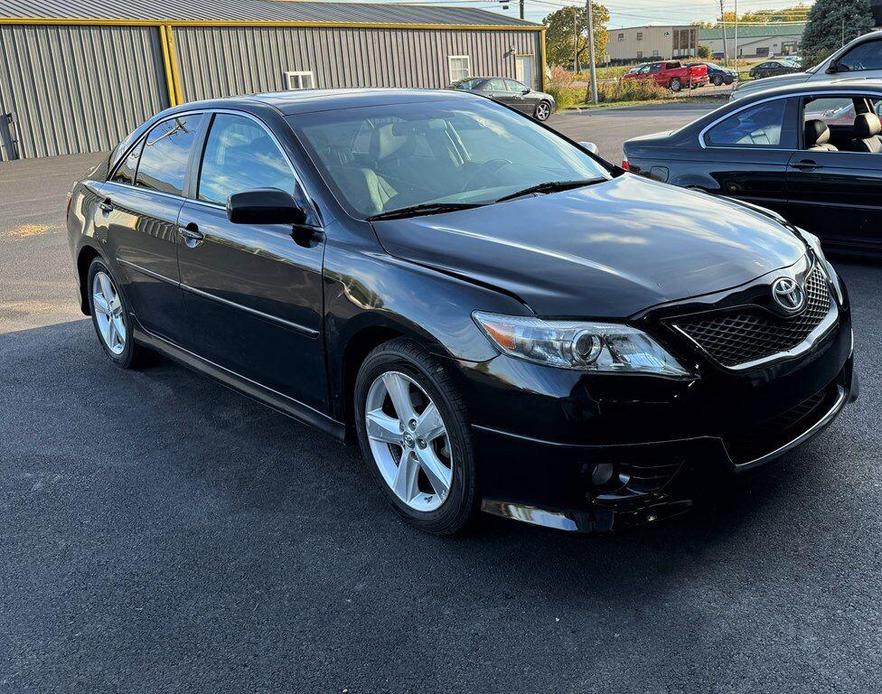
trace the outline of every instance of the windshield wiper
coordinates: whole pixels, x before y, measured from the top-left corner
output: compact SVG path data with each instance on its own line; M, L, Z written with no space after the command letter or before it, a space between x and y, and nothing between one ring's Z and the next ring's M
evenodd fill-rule
M442 213L447 212L474 208L482 206L485 203L424 203L379 213L371 216L366 219L369 221L384 220Z
M585 186L605 180L604 178L589 179L565 181L551 181L537 184L516 192L498 198L495 202L500 202L536 193L548 193L561 191Z

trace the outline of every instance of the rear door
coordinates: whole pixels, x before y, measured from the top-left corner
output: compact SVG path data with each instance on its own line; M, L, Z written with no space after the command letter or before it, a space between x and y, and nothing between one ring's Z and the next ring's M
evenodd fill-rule
M801 105L802 120L823 119L834 134L834 142L840 151L828 151L801 149L793 153L788 166L787 179L789 203L788 218L795 224L815 233L829 246L846 246L859 249L879 249L882 245L882 154L846 151L853 134L848 123L853 121L856 111L846 106L851 101L862 111L874 106L862 97L844 94L803 99Z
M297 196L308 207L290 162L266 125L244 113L220 112L212 116L197 176L197 189L181 210L179 223L188 238L180 245L179 260L184 300L194 336L192 349L202 356L231 371L311 407L324 411L327 403L326 382L321 336L323 240L313 229L295 229L290 225L264 225L234 224L228 221L225 206L230 194L261 188L277 188Z
M782 213L787 212L786 172L791 156L798 146L796 130L796 99L778 98L746 106L707 127L700 135L700 140L705 149L705 159L708 173L717 183L719 193L772 208Z
M107 230L108 255L115 260L125 294L139 323L147 330L175 342L186 341L186 323L180 290L177 260L178 232L178 217L184 201L188 164L205 119L202 113L181 114L156 124L133 148L103 187L104 197L100 207L100 222Z

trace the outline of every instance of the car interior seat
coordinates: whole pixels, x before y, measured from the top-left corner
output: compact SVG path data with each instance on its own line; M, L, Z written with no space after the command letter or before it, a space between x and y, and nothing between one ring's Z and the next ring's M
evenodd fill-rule
M830 137L830 129L824 121L819 119L813 119L805 122L804 129L804 145L805 149L816 151L839 151L836 147L829 143Z
M882 123L877 115L873 113L863 113L856 116L854 123L854 133L855 137L850 144L850 150L858 152L862 152L877 153L882 152L882 140L880 140L879 135L882 130Z

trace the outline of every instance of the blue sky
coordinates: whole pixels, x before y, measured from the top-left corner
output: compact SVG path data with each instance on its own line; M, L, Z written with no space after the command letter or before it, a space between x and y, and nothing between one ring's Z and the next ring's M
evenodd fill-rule
M610 27L634 26L649 24L687 24L697 20L712 20L719 15L719 0L605 0L604 3L611 12ZM538 22L557 7L576 4L567 0L526 0L526 18ZM738 14L754 10L788 7L799 4L799 0L738 0ZM495 4L491 1L479 0L465 0L457 3L446 3L490 9L512 16L517 16L517 0L511 2L507 11L500 10L502 4ZM734 10L734 0L724 0L726 11ZM813 0L805 0L804 4L811 5ZM442 4L435 0L428 0L433 4Z

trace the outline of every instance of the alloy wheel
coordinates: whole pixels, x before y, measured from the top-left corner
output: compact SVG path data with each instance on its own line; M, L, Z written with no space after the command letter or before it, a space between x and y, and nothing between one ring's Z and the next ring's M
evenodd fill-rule
M375 379L368 390L365 409L366 433L374 461L387 485L404 504L415 511L428 512L438 509L448 497L453 480L453 458L448 432L439 409L422 387L406 374L389 370Z
M540 121L544 121L549 117L550 113L550 108L547 103L541 102L536 108L536 116Z
M92 288L92 302L99 334L106 347L115 355L122 354L126 346L127 333L124 319L122 302L118 292L112 280L108 274L99 270L94 276Z

